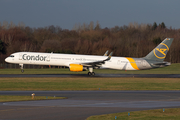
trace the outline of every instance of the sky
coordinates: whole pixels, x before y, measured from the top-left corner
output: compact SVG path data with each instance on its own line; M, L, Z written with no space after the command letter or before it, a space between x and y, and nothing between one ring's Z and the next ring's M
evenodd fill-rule
M50 26L50 25L59 26L63 29L67 29L71 30L77 24L84 24L82 23L89 24L92 20L96 24L97 20L102 28L106 27L111 28L115 26L119 26L128 25L135 22L141 24L141 23L146 24L152 24L155 22L158 24L164 22L168 28L172 27L174 29L180 29L180 0L0 0L0 20L1 26L5 20L9 23L12 21L16 25L21 22L22 22L27 26L34 28Z

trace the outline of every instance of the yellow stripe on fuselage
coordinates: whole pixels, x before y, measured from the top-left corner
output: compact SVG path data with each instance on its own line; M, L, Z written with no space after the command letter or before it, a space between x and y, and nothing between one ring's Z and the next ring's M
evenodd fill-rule
M132 67L137 70L141 70L137 67L137 65L134 59L132 58L126 57L126 59L128 59Z

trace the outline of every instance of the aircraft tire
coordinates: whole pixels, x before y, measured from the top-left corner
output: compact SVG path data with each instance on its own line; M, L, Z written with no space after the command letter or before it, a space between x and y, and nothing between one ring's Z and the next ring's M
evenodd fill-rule
M95 76L95 73L93 72L88 72L88 75L91 76Z
M92 76L92 73L90 72L87 73L89 74L87 75Z
M23 73L24 71L22 68L21 72Z
M93 75L91 76L95 76L95 72L90 73Z

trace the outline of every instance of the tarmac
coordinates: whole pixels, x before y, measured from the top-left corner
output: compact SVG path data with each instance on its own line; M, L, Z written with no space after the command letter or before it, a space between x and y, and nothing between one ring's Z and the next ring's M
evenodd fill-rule
M145 78L180 78L180 74L97 74L94 76L89 76L86 74L0 74L0 78L6 77L10 78L23 77L38 77L36 78L45 77L112 77L110 78L117 77L130 77Z
M97 115L113 113L124 112L129 112L134 111L154 109L175 108L180 107L180 91L0 91L0 95L30 95L34 93L38 96L55 96L66 97L69 99L55 100L48 100L32 101L10 102L0 103L0 120L8 119L9 120L39 120L59 119L64 120L84 120L88 117L93 115Z

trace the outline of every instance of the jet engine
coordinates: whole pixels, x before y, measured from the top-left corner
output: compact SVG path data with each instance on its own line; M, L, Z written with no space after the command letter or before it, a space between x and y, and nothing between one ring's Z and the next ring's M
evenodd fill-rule
M82 66L84 65L74 64L70 64L69 68L71 72L72 71L75 72L86 71L88 69Z

